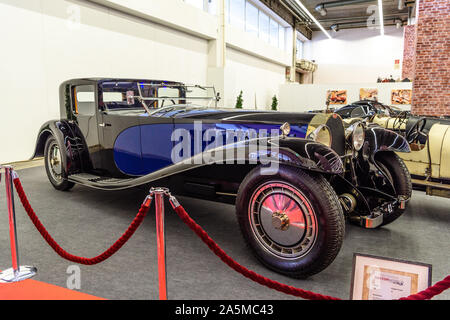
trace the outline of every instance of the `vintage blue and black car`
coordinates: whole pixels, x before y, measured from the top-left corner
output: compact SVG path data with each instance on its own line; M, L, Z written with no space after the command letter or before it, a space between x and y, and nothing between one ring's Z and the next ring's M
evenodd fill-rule
M266 266L278 272L294 277L303 278L321 271L331 263L339 252L344 236L345 218L367 228L375 228L392 222L402 214L411 195L410 175L404 164L395 152L410 152L409 146L405 139L394 132L380 128L367 128L362 121L345 128L342 120L337 114L309 113L295 113L217 108L216 104L220 97L212 87L192 86L177 82L140 79L74 79L63 83L60 88L61 118L44 123L38 135L35 156L44 156L47 175L52 185L59 190L69 190L76 184L107 190L116 190L144 185L170 187L171 193L236 204L237 218L245 240L258 259Z

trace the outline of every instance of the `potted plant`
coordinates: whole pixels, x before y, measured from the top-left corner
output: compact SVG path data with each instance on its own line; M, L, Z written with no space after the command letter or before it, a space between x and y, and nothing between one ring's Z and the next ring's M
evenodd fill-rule
M238 95L235 108L240 109L244 108L243 107L243 101L242 94L243 96L243 91L241 90L239 95Z
M278 104L278 100L275 94L272 99L272 101L271 110L276 111L277 109Z

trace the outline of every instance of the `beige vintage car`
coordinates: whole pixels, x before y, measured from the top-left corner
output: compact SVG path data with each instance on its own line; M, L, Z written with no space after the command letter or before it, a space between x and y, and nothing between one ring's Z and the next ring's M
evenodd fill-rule
M425 190L428 195L432 195L446 197L450 198L450 118L446 117L442 118L433 117L415 116L406 111L398 112L390 112L387 106L380 112L375 112L366 105L360 104L353 104L354 108L350 110L349 106L345 106L347 117L337 110L335 112L343 116L345 123L349 125L358 121L365 121L400 133L406 138L410 145L411 153L398 153L405 163L411 175L413 185L417 188Z

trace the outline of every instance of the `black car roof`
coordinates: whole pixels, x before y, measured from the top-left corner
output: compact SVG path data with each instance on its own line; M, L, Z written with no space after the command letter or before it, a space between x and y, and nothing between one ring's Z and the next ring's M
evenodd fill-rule
M181 82L167 80L149 79L145 79L139 78L141 79L131 78L105 78L95 77L91 77L89 78L76 78L67 80L62 83L64 84L90 82L102 83L103 82L143 82L160 83L165 82L163 83L174 84L184 84Z

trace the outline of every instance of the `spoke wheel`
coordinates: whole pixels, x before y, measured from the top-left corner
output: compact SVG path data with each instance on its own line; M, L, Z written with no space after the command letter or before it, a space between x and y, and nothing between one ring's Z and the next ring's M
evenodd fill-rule
M53 178L57 181L61 181L62 179L62 167L61 154L59 148L59 147L56 143L52 143L50 147L49 152L47 159L48 165L50 169L50 173Z
M63 160L63 154L58 143L55 138L52 136L47 139L44 152L45 158L45 166L48 178L51 183L56 190L66 191L70 189L74 186L74 183L68 181L67 178Z

